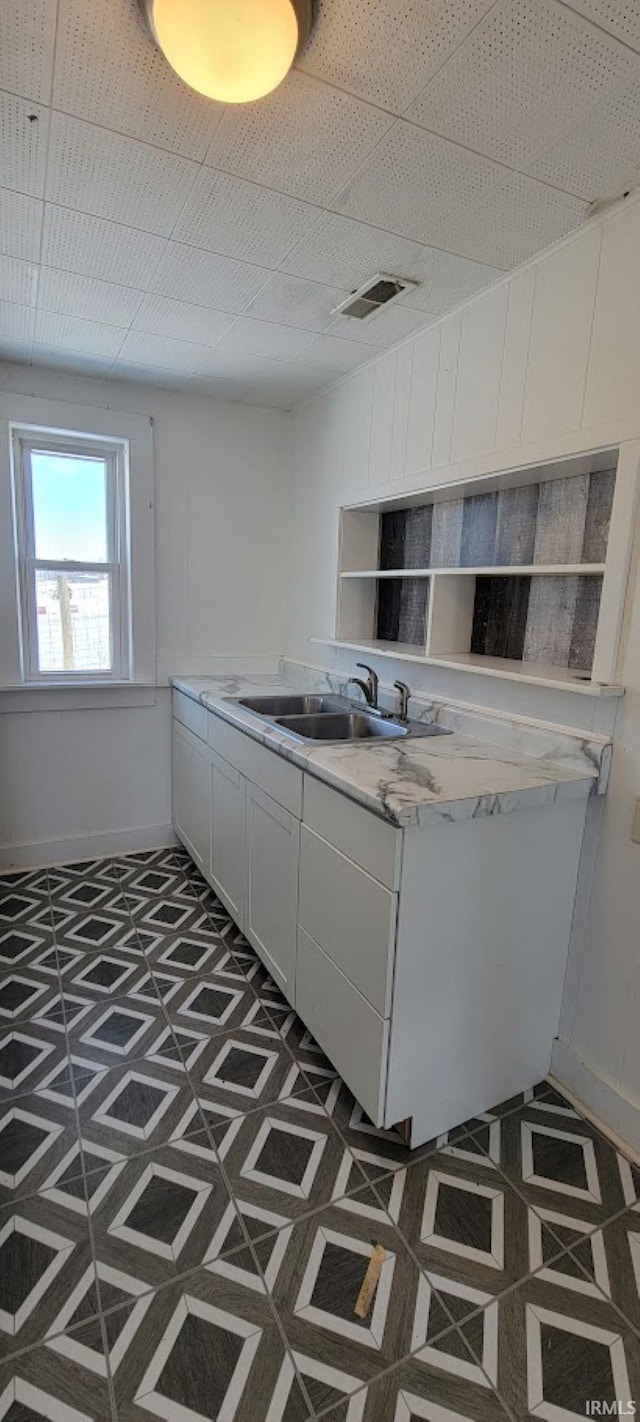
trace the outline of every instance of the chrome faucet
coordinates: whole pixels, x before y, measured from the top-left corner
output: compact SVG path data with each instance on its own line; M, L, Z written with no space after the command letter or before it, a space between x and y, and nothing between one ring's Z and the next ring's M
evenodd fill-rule
M411 689L407 684L401 681L396 681L393 687L399 691L399 720L405 723L408 719L408 705L411 694Z
M373 669L366 664L356 663L357 667L367 672L368 676L366 681L355 677L349 678L347 685L354 684L358 686L362 692L369 707L373 709L378 709L378 696L379 678Z

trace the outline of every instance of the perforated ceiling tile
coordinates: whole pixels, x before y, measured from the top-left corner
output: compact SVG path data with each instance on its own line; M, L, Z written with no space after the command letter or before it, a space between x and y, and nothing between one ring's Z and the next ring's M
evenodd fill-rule
M318 0L316 25L309 44L300 58L298 68L400 114L495 0L423 0L419 5L410 0L361 0L357 5L345 4L343 0Z
M34 338L38 344L67 351L107 358L114 358L121 346L125 333L123 329L78 318L45 311L37 311Z
M346 373L372 358L373 352L361 343L346 339L338 339L331 335L320 335L303 350L295 361L296 368L309 366L322 371L329 376L337 376Z
M640 82L597 107L582 123L547 149L527 167L532 175L578 195L588 201L618 196L640 184Z
M169 235L191 187L197 169L194 162L55 112L52 116L47 186L47 200L111 218L116 214L129 225L161 235Z
M32 359L34 365L73 373L106 377L110 374L113 362L110 357L105 358L89 354L81 354L54 347L34 343L32 350Z
M3 254L0 258L0 299L28 306L35 305L37 292L38 274L37 266Z
M322 390L335 377L327 376L327 372L310 366L305 367L290 363L284 366L271 376L270 380L261 384L257 382L253 383L242 398L251 403L290 410L298 403Z
M0 131L1 179L4 186L36 197L43 196L44 187L49 111L28 100L0 91Z
M467 222L449 230L446 240L462 254L507 268L515 267L577 227L588 215L588 204L520 174L514 174L484 202L478 205Z
M440 238L445 225L461 221L482 196L489 193L503 180L505 169L485 158L400 120L332 206L348 215L420 241L443 245Z
M497 269L472 262L334 213L325 213L313 230L284 262L287 271L351 290L359 288L365 281L379 272L392 273L418 282L419 286L402 299L402 304L432 314L441 314L486 285L501 274Z
M363 321L358 321L339 315L329 329L331 335L363 343L369 346L388 347L410 336L427 325L433 317L425 312L413 310L399 303L378 313Z
M170 339L166 337L131 330L124 341L120 355L123 362L152 366L159 369L165 368L171 371L187 373L194 373L206 351L206 346L192 342Z
M160 336L167 336L211 346L231 325L233 318L230 314L224 314L205 307L154 294L145 296L133 323L133 329Z
M166 390L183 391L190 388L193 377L190 372L172 372L164 367L144 366L136 363L132 364L116 359L111 368L110 379L122 382L126 387L133 383Z
M275 268L318 218L317 208L254 183L204 167L199 173L193 189L173 234L175 239L204 249Z
M218 310L240 314L268 279L270 274L267 270L215 254L173 242L169 245L151 285L153 291L196 304L213 307Z
M640 8L636 0L565 0L572 8L603 27L622 41L640 51Z
M101 281L85 276L44 267L41 271L38 293L38 305L40 309L58 312L120 327L129 327L144 297L132 288Z
M0 24L0 87L29 98L48 102L50 95L56 13L56 0L2 0Z
M116 4L89 3L85 0L60 0L54 83L54 106L103 126L201 161L225 108L197 94L181 82L146 33L138 6L133 0L121 0Z
M32 340L35 317L35 309L4 301L0 301L0 354L5 359L9 358L8 343L28 343Z
M640 72L640 58L552 0L501 0L427 87L407 114L408 119L444 136L512 166L518 166L587 112L590 106Z
M39 259L44 206L41 200L5 189L0 189L0 251L30 261L35 261Z
M128 227L83 213L47 204L45 210L43 245L43 260L47 265L76 272L145 290L167 247L166 239L138 231Z
M295 356L308 345L313 338L310 332L267 321L263 321L242 317L229 329L216 346L216 353L226 356L236 356L253 355L285 362Z
M320 333L326 330L333 319L332 310L348 293L333 287L307 281L277 273L247 309L247 315Z
M393 122L390 116L350 95L293 71L280 87L256 104L229 106L216 132L206 160L208 164L311 202L321 203L330 201L371 151Z
M219 378L239 382L253 380L263 381L272 376L282 368L282 362L250 355L221 354L217 348L205 355L198 368L198 378Z

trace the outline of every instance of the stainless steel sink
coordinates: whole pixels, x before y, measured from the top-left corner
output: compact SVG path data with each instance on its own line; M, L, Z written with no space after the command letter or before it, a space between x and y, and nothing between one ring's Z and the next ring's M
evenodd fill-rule
M385 739L402 739L409 736L430 736L450 733L442 728L410 722L404 723L363 711L328 713L312 715L294 715L278 717L275 724L286 733L300 740L320 740L333 742L369 740L378 738Z
M247 709L269 718L292 715L325 714L345 710L345 700L337 697L329 697L317 694L283 694L279 695L259 695L237 699L237 703Z
M448 730L426 723L397 721L373 709L361 708L348 698L315 694L284 694L278 695L260 695L227 699L263 717L269 723L297 740L341 742L379 739L403 739L408 736L420 738L450 734Z

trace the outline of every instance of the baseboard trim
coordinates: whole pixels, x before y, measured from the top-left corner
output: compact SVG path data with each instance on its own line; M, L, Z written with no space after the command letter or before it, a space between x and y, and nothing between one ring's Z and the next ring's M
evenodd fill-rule
M551 1064L551 1074L556 1080L560 1088L575 1100L575 1105L623 1150L634 1155L640 1164L640 1101L624 1094L617 1085L596 1073L568 1044L556 1039L553 1046Z
M119 854L171 846L177 843L171 824L167 823L121 830L93 833L52 840L0 847L0 873L24 869L45 867L64 864L79 860L110 857Z

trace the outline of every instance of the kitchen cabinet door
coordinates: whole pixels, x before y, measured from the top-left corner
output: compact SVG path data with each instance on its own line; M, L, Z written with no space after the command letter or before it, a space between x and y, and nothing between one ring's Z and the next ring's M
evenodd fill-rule
M245 859L245 779L238 770L213 751L211 755L210 805L211 819L209 882L239 927L243 927L244 909Z
M175 831L204 875L208 875L210 855L210 761L211 753L206 745L174 718L172 725L172 818Z
M243 931L290 1002L295 1002L295 977L300 823L296 818L261 790L247 782L245 799L246 851L246 910Z

